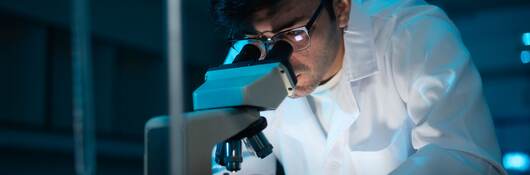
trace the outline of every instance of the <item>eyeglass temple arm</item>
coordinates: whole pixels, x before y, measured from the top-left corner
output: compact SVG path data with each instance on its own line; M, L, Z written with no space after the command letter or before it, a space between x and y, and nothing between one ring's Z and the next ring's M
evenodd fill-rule
M311 30L311 28L314 23L318 17L320 13L322 8L323 8L324 0L321 0L319 5L316 10L313 16L312 16L308 22L305 26L307 29L307 30Z

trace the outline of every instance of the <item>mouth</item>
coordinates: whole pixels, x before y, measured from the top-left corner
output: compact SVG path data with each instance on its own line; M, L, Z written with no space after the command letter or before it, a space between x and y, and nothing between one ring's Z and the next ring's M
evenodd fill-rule
M299 81L301 76L303 75L301 73L297 73L296 76L296 80Z
M295 85L295 86L299 86L299 84L302 78L302 73L296 73L296 78L295 78L297 82Z

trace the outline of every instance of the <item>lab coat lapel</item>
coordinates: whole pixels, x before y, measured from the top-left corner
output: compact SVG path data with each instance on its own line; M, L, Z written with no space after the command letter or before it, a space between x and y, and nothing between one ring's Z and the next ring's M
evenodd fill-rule
M349 129L354 122L359 116L359 110L357 104L353 95L349 89L349 87L343 87L348 89L346 90L341 90L344 94L336 98L338 105L341 107L333 113L335 114L331 120L331 124L328 132L326 146L327 150L330 151L339 140L347 138ZM341 94L336 94L339 95Z
M287 159L297 159L291 161L305 161L305 166L308 170L293 170L296 172L301 173L309 171L315 174L320 174L325 172L318 173L322 170L321 166L324 158L326 138L314 114L312 113L308 103L306 97L293 99L289 98L284 101L285 104L281 104L282 108L278 109L281 114L283 126L281 127L287 137L284 138L299 144L292 144L284 146L290 149L296 149L296 151L283 150L283 156ZM291 153L299 152L304 151L304 155L291 155ZM299 160L301 156L305 156L305 160Z
M306 97L302 97L294 99L286 99L285 103L280 110L283 122L290 125L283 127L287 134L295 138L308 138L308 132L315 132L315 134L310 137L316 137L319 139L324 139L325 137L320 127L317 122L316 116L312 113L308 103Z
M349 133L349 129L359 116L359 110L353 91L357 86L352 86L344 75L338 85L337 90L333 92L332 97L336 103L337 107L332 118L330 127L328 132L326 144L326 155L324 164L326 171L332 174L352 174L354 171L354 166L350 155L350 151L348 143Z

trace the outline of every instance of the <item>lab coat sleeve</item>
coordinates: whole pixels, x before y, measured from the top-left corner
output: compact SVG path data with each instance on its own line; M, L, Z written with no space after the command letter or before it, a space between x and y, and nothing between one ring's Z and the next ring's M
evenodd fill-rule
M470 59L470 55L460 38L459 32L442 10L432 6L424 6L409 10L404 10L403 18L396 19L396 26L391 43L391 54L390 59L395 84L402 99L406 104L408 114L413 124L411 136L412 145L416 152L399 167L395 170L393 174L506 174L500 163L500 153L488 107L483 97L480 76Z

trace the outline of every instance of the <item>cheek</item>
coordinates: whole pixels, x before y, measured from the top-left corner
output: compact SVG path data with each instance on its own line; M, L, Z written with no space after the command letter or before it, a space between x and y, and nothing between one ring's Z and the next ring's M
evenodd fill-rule
M297 73L308 72L312 71L312 70L314 66L315 65L313 61L314 59L310 53L306 50L307 51L296 52L292 54L290 61L295 72Z
M330 65L332 55L334 46L334 43L327 40L318 39L322 37L321 35L320 37L316 37L312 38L310 48L299 52L294 52L291 57L290 60L291 63L296 74L297 73L312 74L311 76L317 78L319 76L323 76L324 73Z
M320 74L326 71L333 63L336 58L337 50L338 52L339 45L335 36L331 34L327 34L329 35L321 36L321 38L324 37L327 39L316 40L313 48L313 44L310 53L314 59L312 60L315 65L316 63L317 70Z
M314 47L307 51L307 55L305 58L304 63L306 64L311 68L311 72L315 74L319 74L322 73L323 69L328 65L326 61L328 56L325 50L325 48L319 47ZM319 46L321 45L317 45L315 46Z

